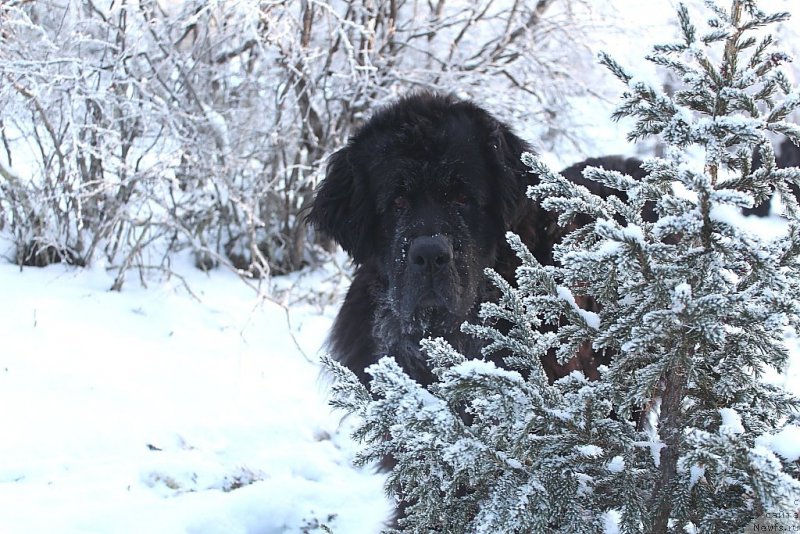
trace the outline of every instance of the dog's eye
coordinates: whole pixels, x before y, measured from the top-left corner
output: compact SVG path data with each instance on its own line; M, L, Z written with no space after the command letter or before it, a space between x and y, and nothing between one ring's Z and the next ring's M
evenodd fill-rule
M470 200L467 194L463 193L456 193L452 198L452 203L459 207L466 206Z
M403 196L396 196L393 202L395 208L399 210L404 210L408 209L410 205L408 199Z

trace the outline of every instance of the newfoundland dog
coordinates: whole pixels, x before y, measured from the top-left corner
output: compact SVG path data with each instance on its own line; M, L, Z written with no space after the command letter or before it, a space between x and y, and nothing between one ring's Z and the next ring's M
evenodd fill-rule
M538 180L520 160L521 153L531 150L511 129L476 104L445 95L425 93L408 96L375 113L329 161L326 176L319 188L308 220L319 230L336 240L352 257L356 265L354 278L331 332L328 345L333 357L356 373L365 384L369 379L364 369L386 355L393 356L410 376L424 385L434 380L418 342L424 337L443 337L465 355L480 355L481 342L460 331L463 321L477 321L479 303L496 297L494 288L485 280L484 269L490 266L511 282L518 260L504 239L509 230L519 235L542 264L552 264L552 248L560 233L554 217L525 196L526 189ZM592 376L597 368L590 350L562 366L551 356L542 361L551 381L578 368ZM626 172L630 159L592 160ZM587 163L569 168L569 178L583 183L580 171Z

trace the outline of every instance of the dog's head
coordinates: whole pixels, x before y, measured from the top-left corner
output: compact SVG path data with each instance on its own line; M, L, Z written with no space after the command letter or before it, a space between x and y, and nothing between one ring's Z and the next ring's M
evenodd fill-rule
M506 232L520 219L526 202L524 192L533 179L519 159L527 148L524 142L482 108L454 97L424 93L409 96L378 112L329 161L326 177L319 188L309 220L318 229L334 238L353 258L357 264L368 265L382 275L386 304L402 321L404 331L434 334L451 331L461 323L477 300L485 267L493 266Z

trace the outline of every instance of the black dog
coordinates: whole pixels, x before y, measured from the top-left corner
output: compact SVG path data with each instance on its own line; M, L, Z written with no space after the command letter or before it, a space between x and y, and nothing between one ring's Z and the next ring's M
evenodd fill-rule
M614 195L625 201L629 198L625 192L610 188L584 178L582 173L588 167L597 167L612 171L616 171L629 176L637 180L644 178L647 173L642 167L642 160L616 155L611 156L592 157L563 169L560 173L564 178L584 186L593 193L604 198ZM646 201L642 214L644 221L653 222L657 219L654 201ZM573 227L579 225L588 223L590 218L579 215L573 223Z
M564 169L559 174L570 180L588 187L595 183L583 179L582 174L583 170L588 167L601 167L607 170L614 170L630 176L638 180L645 176L646 172L641 166L643 162L635 158L628 158L621 156L605 156L601 157L592 157ZM605 196L609 190L598 190L597 194ZM615 192L613 194L620 195L624 195L624 192Z
M433 379L418 346L422 336L442 336L460 350L477 355L476 341L460 332L459 327L463 321L476 318L477 304L490 296L483 272L485 267L496 267L511 276L515 259L503 236L510 229L527 236L535 247L543 226L537 209L525 196L526 187L536 180L520 160L520 154L530 149L510 129L474 104L448 96L424 93L409 96L376 113L350 140L347 146L332 156L308 219L315 227L334 238L352 256L357 268L353 282L333 327L329 342L332 355L366 382L365 368L385 355L392 355L415 380L427 384Z
M495 297L494 289L486 282L483 270L490 266L511 282L518 262L505 240L506 231L517 232L541 263L552 264L552 247L561 234L554 217L524 195L527 187L536 183L537 177L519 160L522 153L531 149L504 124L475 104L449 96L425 93L409 96L377 112L353 136L346 147L332 155L308 220L318 229L334 238L352 257L357 266L354 279L332 329L328 347L334 357L368 383L365 369L384 355L392 355L411 377L425 385L434 379L418 346L422 337L443 337L465 355L480 355L480 341L459 331L463 321L477 322L478 303ZM590 350L564 365L557 364L554 355L542 360L551 381L579 368L591 377L597 370ZM592 161L611 169L638 172L638 162L615 157ZM609 191L583 179L573 166L568 177L605 195Z

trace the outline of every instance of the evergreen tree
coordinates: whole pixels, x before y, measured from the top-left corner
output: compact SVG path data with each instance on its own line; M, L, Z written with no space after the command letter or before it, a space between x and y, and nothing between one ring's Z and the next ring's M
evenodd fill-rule
M442 339L422 342L438 381L426 388L409 379L392 359L385 358L371 368L371 392L336 362L327 362L335 375L334 404L363 417L355 437L366 442L359 461L370 462L390 455L397 461L388 484L407 504L400 528L416 532L621 532L625 533L734 532L765 513L795 511L800 494L799 467L773 452L767 443L796 417L798 402L789 393L762 380L766 370L786 368L785 329L800 329L800 233L797 204L787 185L800 183L800 168L778 169L766 132L777 132L800 144L800 128L784 120L800 103L800 98L778 66L787 59L762 28L787 18L787 14L764 14L753 1L735 0L727 11L708 1L711 13L707 32L699 35L684 5L678 11L683 41L655 47L647 59L675 73L684 85L671 96L630 74L606 55L600 60L627 86L614 118L635 118L631 141L656 134L668 147L666 157L645 161L647 176L641 182L616 172L588 168L586 178L625 192L628 199L602 198L552 172L531 155L525 160L541 180L530 192L565 225L578 215L593 221L568 234L554 252L558 266L541 266L516 236L507 238L521 260L515 287L493 272L487 274L503 295L498 301L481 305L482 324L462 327L486 341L484 356L502 350L507 368L459 354ZM786 234L770 240L755 236L736 225L729 213L767 198L774 189L782 196L788 221ZM539 358L552 350L565 362L586 344L614 355L595 382L575 373L549 385ZM599 313L582 310L574 297L591 297L602 306ZM750 163L755 148L764 164L754 171ZM699 162L686 156L698 147L705 155Z

